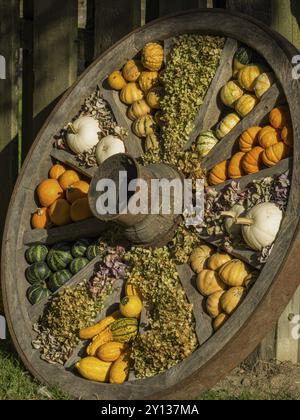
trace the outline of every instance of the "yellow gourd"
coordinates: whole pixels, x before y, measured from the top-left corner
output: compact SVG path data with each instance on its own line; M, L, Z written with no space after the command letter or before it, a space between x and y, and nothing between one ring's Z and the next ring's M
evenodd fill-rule
M132 295L134 296L127 296L123 298L120 304L120 312L124 317L129 318L137 318L140 316L143 307L141 299L136 295Z
M224 117L223 119L218 125L216 130L216 134L219 139L221 139L225 137L229 132L233 130L233 129L240 121L240 117L235 113L231 113Z
M132 128L135 135L141 138L147 137L150 134L154 133L157 127L155 122L152 116L150 115L146 115L136 120L133 124Z
M162 67L164 59L164 50L162 46L160 44L156 43L147 43L143 49L142 56L142 64L143 64L145 68L149 69L151 71L159 71Z
M238 81L241 87L249 91L254 91L255 84L257 79L263 72L263 71L259 66L255 65L248 65L241 69L238 74Z
M199 275L198 273L197 279L196 281L198 290L203 296L207 297L217 292L226 290L226 286L222 281L219 276L215 271L209 270L203 270Z
M233 287L223 294L221 298L221 305L222 309L227 315L231 315L238 307L243 301L247 293L247 290L243 287Z
M109 328L109 327L103 331L99 334L94 337L92 341L87 348L87 354L90 356L95 356L99 348L103 345L109 342L113 341L113 335Z
M163 95L163 89L161 86L157 86L149 91L146 98L148 104L151 108L156 109L161 109L160 102Z
M268 91L275 81L275 77L273 73L262 73L256 80L254 86L254 91L258 99L261 99L264 94Z
M101 360L105 362L115 362L120 357L122 353L125 349L125 343L111 342L110 342L103 345L98 349L97 353L97 357Z
M123 70L123 75L124 79L128 82L136 82L139 78L143 69L142 63L136 60L130 60L124 65Z
M128 117L133 121L150 113L151 111L151 109L147 103L143 98L142 100L134 102L131 106L128 111Z
M209 259L207 263L208 268L211 270L213 270L218 271L223 265L232 260L232 258L229 254L225 253L214 253Z
M83 340L87 340L91 339L102 332L109 326L122 316L121 315L119 311L115 311L114 313L107 317L102 320L96 324L86 328L80 330L79 337Z
M219 291L209 296L206 301L206 307L207 311L211 318L215 319L215 318L219 316L222 311L220 300L222 296L225 292L223 291Z
M142 99L143 99L144 95L142 91L139 87L137 83L133 82L128 84L121 90L120 94L120 98L122 102L128 105L132 105L133 103Z
M126 296L138 296L142 301L142 296L140 291L139 290L136 286L132 284L128 281L125 286L125 292Z
M100 382L104 383L109 381L109 376L112 363L108 363L100 360L94 357L86 357L78 362L76 365L77 370L83 378L93 381Z
M147 93L148 91L159 84L158 73L159 72L153 71L145 71L143 72L142 72L139 78L139 85L143 92Z
M255 96L247 94L244 94L235 104L235 109L238 113L240 116L245 117L254 109L258 102L258 100Z
M206 245L202 245L194 250L190 258L190 264L193 271L197 274L199 274L204 268L206 262L208 258L212 255L213 251L210 247Z
M111 384L122 384L128 379L130 366L130 359L129 354L125 353L120 356L118 360L114 362L110 370L109 380Z
M244 262L237 259L235 259L227 263L220 268L219 273L220 277L225 284L230 287L239 287L244 285L245 279L246 279L250 272L249 268L247 266Z
M237 100L241 98L244 92L236 81L229 81L222 89L220 94L223 104L229 107L235 108L234 107L234 105Z
M229 318L229 316L227 314L223 313L221 313L218 317L214 319L213 326L215 332L219 330L225 323Z
M108 83L111 89L119 91L123 89L126 85L127 84L120 71L114 71L113 74L112 72L108 78Z

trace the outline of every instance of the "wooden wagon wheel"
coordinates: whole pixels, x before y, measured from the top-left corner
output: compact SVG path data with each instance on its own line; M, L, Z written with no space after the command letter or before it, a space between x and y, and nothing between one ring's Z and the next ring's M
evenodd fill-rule
M298 253L300 238L298 231L300 209L299 176L300 125L298 116L299 110L300 82L292 79L291 58L298 53L287 41L256 20L237 13L206 9L186 13L161 19L133 32L101 56L81 77L62 99L45 124L28 155L11 200L3 242L2 259L2 282L5 311L13 341L26 366L37 379L50 385L57 384L72 395L84 398L116 399L171 398L191 398L214 384L249 355L261 341L285 307L299 283L297 278L300 268ZM230 156L235 141L245 128L258 122L282 98L281 87L291 111L295 144L293 159L284 161L273 170L263 171L254 177L250 176L240 179L244 187L254 178L283 173L293 164L291 189L288 207L279 235L272 252L260 275L260 281L256 283L240 308L216 334L212 335L211 327L190 282L192 273L188 266L179 266L179 272L189 300L193 303L198 335L201 346L186 360L163 374L153 378L130 381L120 386L85 381L63 367L52 366L40 360L39 353L32 349L31 342L33 337L32 324L43 310L43 305L36 305L32 309L25 300L26 284L24 277L25 264L24 253L27 245L37 242L51 244L61 240L69 240L102 232L106 228L103 224L93 219L63 228L55 228L48 231L31 231L29 224L30 215L34 207L34 187L46 176L53 158L74 167L88 177L93 177L93 170L82 170L70 154L52 149L51 139L77 112L84 99L94 91L97 85L113 70L121 67L125 60L136 55L146 43L155 40L165 41L182 33L197 33L226 36L227 40L218 72L208 93L197 122L197 131L208 128L214 123L211 109L215 109L216 96L227 74L229 79L232 58L237 46L236 40L249 46L263 56L276 75L278 82L273 86L253 112L249 114L205 160L206 167L210 168L220 160ZM128 122L115 96L101 86L119 124L127 127ZM142 150L133 135L127 141L128 151L136 157ZM72 285L78 283L80 279L92 273L94 261L70 281ZM254 266L250 254L237 254ZM110 298L112 303L116 296Z

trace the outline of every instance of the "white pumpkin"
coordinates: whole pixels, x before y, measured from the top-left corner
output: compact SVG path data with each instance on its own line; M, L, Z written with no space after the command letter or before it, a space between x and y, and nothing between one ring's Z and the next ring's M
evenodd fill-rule
M208 131L200 134L196 141L196 148L201 158L207 156L207 155L218 142L219 141L215 136L212 131Z
M109 135L101 140L96 149L96 157L98 165L100 165L106 160L112 156L116 155L117 154L124 153L126 152L124 142L118 138L111 135Z
M241 225L237 225L236 223L236 219L242 215L245 211L245 209L242 205L238 204L235 204L230 211L225 211L221 213L221 216L225 217L224 226L226 230L226 231L230 237L236 237L240 235L241 235L241 229L242 231Z
M76 154L80 154L90 150L98 144L99 140L98 134L100 131L99 122L93 118L88 116L78 118L75 122L68 124L67 142L70 149Z
M242 232L244 240L250 248L256 251L260 251L264 248L273 244L279 231L283 215L281 210L273 203L262 203L252 208L247 214L245 218L237 218L236 223L242 226Z

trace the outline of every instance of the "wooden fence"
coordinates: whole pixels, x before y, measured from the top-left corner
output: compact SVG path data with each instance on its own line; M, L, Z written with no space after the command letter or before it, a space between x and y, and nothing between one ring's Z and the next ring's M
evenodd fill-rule
M300 5L298 0L70 0L0 0L0 49L1 63L6 62L6 80L0 80L0 180L2 178L0 210L0 241L8 203L17 177L19 168L40 128L55 104L68 87L75 81L79 73L103 51L133 29L160 16L186 9L202 7L225 7L252 15L279 31L300 49ZM283 360L300 361L300 341L292 338L291 332L293 315L300 315L300 287L294 298L280 319L277 326L268 336L257 351L255 355L263 359L276 358Z

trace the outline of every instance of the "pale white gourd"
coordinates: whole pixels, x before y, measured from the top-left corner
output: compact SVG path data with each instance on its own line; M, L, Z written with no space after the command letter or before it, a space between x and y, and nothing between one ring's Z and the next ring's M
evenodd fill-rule
M245 209L242 205L238 204L235 204L230 211L226 212L225 211L221 213L221 216L225 217L224 226L226 230L227 233L232 237L236 237L241 235L241 231L242 229L241 225L236 224L236 219L242 215L245 211Z
M117 154L124 153L126 152L124 142L118 138L111 135L109 135L101 140L96 149L96 158L98 165L100 165L106 160L112 156L116 155Z
M219 141L215 136L212 131L205 131L207 132L202 132L199 136L196 141L196 148L200 158L202 158L208 155L208 154L218 142Z
M279 231L283 215L281 210L273 203L262 203L252 208L247 214L245 218L237 218L236 223L242 226L242 231L243 237L247 245L252 249L256 251L260 251L264 248L273 244Z
M94 147L99 143L99 139L98 134L100 131L99 122L93 118L88 116L84 116L79 118L68 126L67 141L68 145L72 152L76 154L80 154L90 150Z

